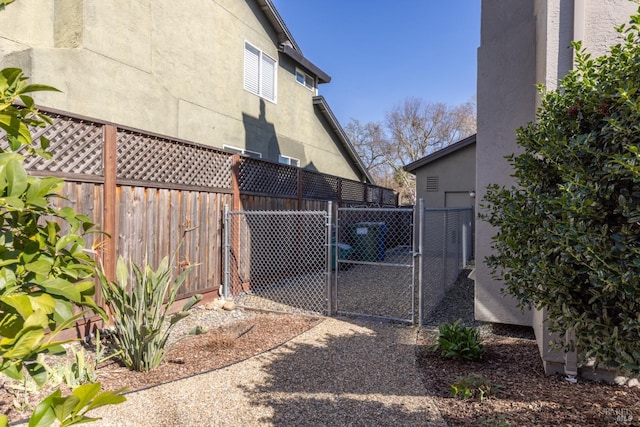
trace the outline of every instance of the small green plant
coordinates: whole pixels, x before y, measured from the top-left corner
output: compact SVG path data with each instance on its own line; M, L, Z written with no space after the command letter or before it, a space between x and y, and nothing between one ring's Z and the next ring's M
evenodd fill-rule
M497 385L492 385L488 379L481 375L471 374L463 377L457 377L457 381L451 385L450 390L452 396L461 399L477 399L481 401L486 397L492 394L497 389L501 387Z
M96 360L88 356L84 348L71 345L69 351L71 352L72 360L52 367L48 365L44 365L51 378L55 378L58 383L63 382L73 389L81 385L91 382L95 382L97 378L96 370L97 364Z
M192 266L188 267L174 280L168 258L163 259L155 272L148 264L143 269L131 261L130 266L133 273L132 277L125 261L120 256L116 270L116 282L107 280L103 271L97 270L102 284L101 289L104 299L110 310L115 329L114 341L121 352L119 356L124 364L130 369L138 371L148 371L159 366L168 350L166 347L170 332L176 323L189 315L189 309L201 299L202 295L196 295L190 298L178 313L169 316L168 309L175 301L179 288L184 281Z
M481 340L478 331L474 328L465 326L461 324L461 319L451 323L446 323L439 326L439 332L437 342L431 349L440 353L442 357L471 361L480 359L484 353L484 349L481 344Z
M13 395L13 405L16 410L22 413L32 410L31 401L30 397L39 391L42 386L37 383L34 378L28 375L23 375L21 380L16 380L8 377L4 385L5 389ZM56 380L48 377L44 384L50 384L54 387L62 382L60 381L56 382ZM41 360L40 363L45 364Z

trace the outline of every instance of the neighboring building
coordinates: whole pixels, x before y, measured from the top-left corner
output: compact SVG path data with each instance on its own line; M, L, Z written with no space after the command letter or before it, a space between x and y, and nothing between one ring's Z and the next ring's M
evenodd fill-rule
M576 0L572 1L540 0L520 1L482 0L481 43L478 52L478 72L477 101L478 121L476 165L477 210L490 183L509 186L513 183L512 170L504 156L518 151L515 135L516 128L536 119L536 110L540 100L535 84L542 84L548 89L556 89L558 80L573 68L573 52L569 45L572 40L582 40L585 48L595 56L606 53L609 46L617 42L619 35L613 27L629 21L629 17L637 10L637 2L626 0ZM522 312L512 299L502 296L503 283L492 278L489 270L482 260L491 253L491 238L496 232L487 222L476 220L475 314L477 320L534 326L546 372L571 372L576 368L572 356L548 351L549 335L543 324L544 312Z
M330 77L305 57L270 0L221 0L193 1L185 4L164 0L59 1L21 0L10 5L0 15L0 63L2 67L14 66L22 68L31 81L56 86L62 93L38 93L35 98L38 105L111 122L121 125L226 149L271 161L289 164L360 181L372 181L324 99L318 95L318 84L329 83Z
M406 171L416 175L416 199L423 199L426 208L472 207L474 203L476 171L476 134L466 138L428 155L404 167Z

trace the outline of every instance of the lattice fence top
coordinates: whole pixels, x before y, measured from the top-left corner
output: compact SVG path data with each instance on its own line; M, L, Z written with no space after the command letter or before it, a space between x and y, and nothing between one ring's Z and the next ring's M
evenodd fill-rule
M233 189L233 154L215 148L148 134L139 131L117 128L117 180L139 182L143 185L163 184L173 186L229 191ZM240 192L274 197L328 200L395 206L397 199L394 191L376 186L321 173L247 157L240 157L237 169L237 178ZM104 124L85 118L68 116L61 112L51 111L46 114L53 119L53 124L44 128L31 129L34 141L45 135L50 141L49 151L54 155L50 161L36 156L26 156L25 165L29 170L59 175L72 179L82 179L81 177L95 177L91 181L101 180L104 176ZM8 148L6 133L0 131L0 147Z
M302 171L302 197L309 199L332 200L336 200L339 198L338 189L338 184L339 178L332 176L306 171Z
M241 157L238 166L238 183L241 192L268 194L272 194L284 197L297 197L298 193L297 176L297 168L291 166L272 163L250 158Z
M117 174L119 179L132 180L212 188L231 189L232 185L231 169L232 161L232 155L224 153L212 148L192 145L169 139L118 130L117 139Z
M397 196L395 192L393 190L385 188L382 188L382 203L385 205L389 205L396 206L397 204Z
M341 199L351 201L365 202L365 186L361 183L353 181L343 180L341 190Z
M50 146L48 150L54 156L50 161L36 156L27 156L25 160L25 168L34 171L44 171L52 173L95 175L101 176L103 172L102 147L102 137L103 133L102 126L94 123L55 114L47 114L53 119L53 124L44 128L31 128L34 145L39 145L38 139L43 135L50 140ZM8 147L7 135L3 132L0 138L0 145L4 148ZM23 154L27 150L20 150Z
M367 194L367 202L370 203L380 203L382 196L382 188L378 187L369 187Z

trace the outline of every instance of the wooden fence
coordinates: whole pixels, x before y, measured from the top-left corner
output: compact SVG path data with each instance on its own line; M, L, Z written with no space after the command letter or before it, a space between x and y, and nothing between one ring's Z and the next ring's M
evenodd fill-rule
M34 137L45 135L51 142L52 160L28 157L24 165L35 175L57 176L66 180L60 204L72 206L75 210L88 216L106 234L95 234L88 239L89 244L100 247L101 259L108 277L114 278L117 257L121 256L136 263L157 265L163 257L176 253L178 265L197 264L180 290L179 298L184 299L197 292L213 298L222 282L223 216L225 204L236 210L326 210L327 201L333 201L338 206L368 205L397 206L397 196L392 190L290 166L244 157L211 147L149 133L52 110L41 109L53 119L53 126L35 130ZM0 143L6 146L7 142L3 134Z

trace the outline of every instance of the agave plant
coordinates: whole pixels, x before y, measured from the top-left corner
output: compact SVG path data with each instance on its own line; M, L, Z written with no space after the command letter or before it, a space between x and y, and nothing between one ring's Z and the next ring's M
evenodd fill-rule
M147 263L143 269L130 260L128 267L122 257L119 257L116 270L116 282L109 281L102 270L98 270L103 298L109 309L111 318L115 328L115 342L118 348L122 362L130 369L138 371L148 371L159 366L168 350L167 343L170 333L176 323L189 315L189 309L202 299L202 295L195 295L189 299L178 313L169 316L168 311L175 301L179 289L193 266L188 267L174 280L168 258L166 256L155 271ZM129 267L133 273L130 275Z

